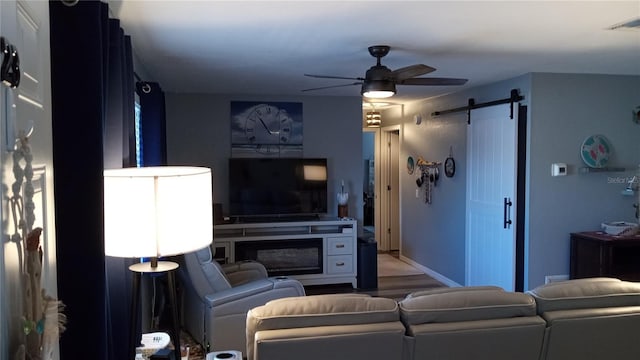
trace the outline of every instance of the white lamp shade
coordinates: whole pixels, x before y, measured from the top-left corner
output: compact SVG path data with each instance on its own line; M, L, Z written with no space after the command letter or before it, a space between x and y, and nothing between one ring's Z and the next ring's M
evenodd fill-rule
M156 257L176 255L191 252L208 246L213 241L212 191L211 170L203 167L166 166L158 167L129 168L108 170L104 170L104 220L105 254L109 256L122 257Z

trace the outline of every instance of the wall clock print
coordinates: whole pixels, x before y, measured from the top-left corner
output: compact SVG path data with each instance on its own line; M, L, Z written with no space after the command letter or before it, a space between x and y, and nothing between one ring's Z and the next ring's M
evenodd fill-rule
M302 103L276 102L252 102L236 101L231 103L231 135L232 157L250 157L269 156L279 157L283 156L292 157L302 157Z

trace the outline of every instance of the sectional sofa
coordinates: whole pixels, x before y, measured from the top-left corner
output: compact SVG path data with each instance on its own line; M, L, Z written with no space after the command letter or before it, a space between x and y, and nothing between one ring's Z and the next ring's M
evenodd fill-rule
M247 315L247 343L246 354L248 360L372 360L402 360L533 359L537 360L608 359L640 359L640 284L611 278L590 278L548 284L525 293L509 292L494 286L449 288L412 293L400 301L357 294L323 295L278 299L250 310Z

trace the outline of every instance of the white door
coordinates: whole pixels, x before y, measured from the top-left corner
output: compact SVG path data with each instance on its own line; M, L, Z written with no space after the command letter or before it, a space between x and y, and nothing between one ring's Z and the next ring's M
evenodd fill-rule
M13 89L0 82L0 171L2 175L0 190L1 207L0 212L1 219L0 230L3 239L12 238L12 242L4 242L0 250L0 337L0 358L16 358L17 349L25 342L23 317L28 315L25 305L26 280L23 276L29 268L38 269L28 266L23 247L26 230L41 227L43 231L39 238L42 249L42 265L39 279L35 276L35 281L48 296L57 297L57 289L55 265L55 244L53 183L52 136L50 86L49 6L47 1L32 0L1 0L0 5L0 35L17 50L19 60L20 80L18 87ZM32 331L29 335L28 352L33 355L41 351L58 359L57 342L40 346L31 340L39 335ZM16 147L16 139L20 137L24 141L28 135L26 143L32 156L33 177L26 176L27 160L15 149L26 151L27 147ZM19 181L15 174L21 172L13 167L18 166L26 173ZM33 291L31 301L35 303L42 293ZM15 225L22 217L25 231ZM11 197L14 204L25 203L20 212L20 206L11 206ZM39 315L31 314L34 319L41 319ZM33 187L33 192L24 190ZM34 256L30 254L29 259L33 260Z
M471 123L468 129L467 140L466 245L466 285L496 285L508 290L515 290L515 248L516 171L517 111L514 111L514 119L510 119L510 104L471 110Z

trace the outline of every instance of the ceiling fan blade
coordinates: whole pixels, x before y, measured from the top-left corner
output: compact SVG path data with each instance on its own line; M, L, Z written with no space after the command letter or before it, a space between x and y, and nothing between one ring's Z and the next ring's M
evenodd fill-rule
M469 80L460 78L439 78L434 77L430 78L411 78L404 80L395 82L399 85L429 85L433 86L454 85L463 85Z
M352 77L333 76L327 75L322 75L308 74L304 74L304 76L318 78L340 79L355 80L364 80L364 78L356 77L358 78Z
M398 81L399 81L430 73L436 70L435 68L422 64L413 65L397 69L391 72L392 76Z
M355 82L353 83L345 84L328 86L313 88L306 89L300 90L304 92L309 91L319 90L333 88L343 87L356 85L360 85L363 83L361 82Z

